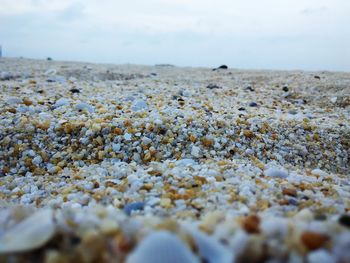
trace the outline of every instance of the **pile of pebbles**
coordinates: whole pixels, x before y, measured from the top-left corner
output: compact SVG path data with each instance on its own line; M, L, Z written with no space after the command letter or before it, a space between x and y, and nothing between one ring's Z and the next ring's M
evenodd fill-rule
M0 60L0 147L0 261L27 262L248 262L344 262L350 261L350 167L350 73L291 71L287 72L235 70L220 66L214 70L203 68L185 68L158 66L107 65L5 58Z

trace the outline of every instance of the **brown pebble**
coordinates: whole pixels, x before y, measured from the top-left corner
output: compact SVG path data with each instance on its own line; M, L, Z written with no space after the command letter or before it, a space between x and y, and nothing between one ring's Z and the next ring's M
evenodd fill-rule
M114 133L118 135L122 135L123 134L123 130L117 127L117 128L114 129Z
M254 135L254 133L252 131L248 130L244 130L243 133L244 136L248 138L252 138Z
M327 241L329 240L329 236L319 233L310 231L306 231L302 233L301 238L302 243L310 250L315 250L320 248L324 246Z
M283 199L278 202L280 206L281 204L281 206L284 205L289 205L289 201L287 199Z
M202 138L201 143L202 141L203 146L207 147L208 148L213 146L214 142L214 141L208 138Z
M193 144L196 140L196 136L191 134L189 137L189 139Z
M247 233L253 234L260 233L260 226L259 228L260 222L260 218L256 215L250 215L245 218L242 225L244 229Z
M9 112L15 114L17 112L15 108L11 108L7 110Z
M93 187L95 188L99 188L100 186L100 184L96 181L93 182Z
M296 197L297 195L297 191L295 189L289 188L283 188L282 192L284 196L285 195Z
M131 240L132 239L127 237L123 234L121 233L115 237L115 240L118 251L121 251L122 253L126 253L131 251L132 250L134 246L134 242Z
M33 104L33 102L32 101L28 99L24 99L23 101L23 105L24 104L27 106L29 106Z

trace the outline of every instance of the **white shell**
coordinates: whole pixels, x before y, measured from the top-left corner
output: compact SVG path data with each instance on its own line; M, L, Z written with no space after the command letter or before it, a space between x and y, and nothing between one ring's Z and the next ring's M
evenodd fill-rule
M55 225L53 221L53 211L48 209L44 210L41 210L37 212L29 217L25 219L15 226L4 233L0 238L0 253L7 253L28 251L34 249L38 248L45 244L55 233Z
M199 263L199 260L190 250L176 235L169 232L164 231L160 231L151 234L142 240L140 244L137 247L130 255L127 259L126 263L193 263Z

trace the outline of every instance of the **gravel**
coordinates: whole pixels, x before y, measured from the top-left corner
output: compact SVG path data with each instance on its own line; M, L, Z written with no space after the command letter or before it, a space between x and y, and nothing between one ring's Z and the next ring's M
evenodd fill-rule
M180 68L166 65L148 66L125 65L121 66L96 64L4 58L0 66L1 77L8 72L14 77L0 79L0 245L0 261L23 262L103 262L156 262L160 257L177 260L174 254L181 255L186 262L264 262L346 262L350 260L349 249L350 185L349 181L350 117L350 74L333 72L273 71L213 70L205 68ZM220 88L207 88L208 83L220 83ZM151 245L144 245L147 240L153 240ZM167 245L160 240L170 240Z

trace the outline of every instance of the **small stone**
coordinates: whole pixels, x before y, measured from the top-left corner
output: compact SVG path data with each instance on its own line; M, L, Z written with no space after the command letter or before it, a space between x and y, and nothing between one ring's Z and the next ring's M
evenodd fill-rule
M339 97L332 97L331 96L330 101L334 104L337 102L338 98Z
M150 145L148 144L152 143L152 140L147 137L143 137L142 139L142 143L145 145Z
M340 217L338 220L339 224L340 224L348 228L350 228L350 215L346 214L345 214L341 216Z
M325 249L321 249L309 253L307 256L307 262L310 263L336 263L336 259Z
M194 230L190 230L191 236L193 237L194 241L195 244L198 249L198 253L203 260L204 262L211 263L229 263L234 262L233 259L233 254L231 250L216 240L212 237L197 230L198 229L192 229Z
M76 88L72 88L71 90L70 88L70 92L74 94L75 93L80 93L80 90Z
M121 145L119 144L113 143L112 146L112 150L115 152L119 152L121 148Z
M61 98L59 99L58 99L54 105L55 108L57 108L68 105L70 104L69 100L65 98Z
M243 111L247 110L243 107L238 108L239 111Z
M254 234L260 233L260 218L256 215L250 215L245 218L243 222L243 228L247 233Z
M301 238L302 243L310 250L316 250L324 246L327 241L329 240L329 236L324 234L319 233L310 231L306 231L302 233Z
M0 80L5 81L10 80L14 77L13 76L11 73L7 72L1 72L0 75Z
M217 85L213 84L209 84L206 88L211 89L220 89L221 87Z
M132 135L128 133L125 133L124 136L123 136L126 141L130 141L132 137Z
M75 110L81 111L86 110L91 113L95 111L94 107L86 103L82 102L81 102L77 104L76 104L75 108L77 109Z
M189 136L189 140L193 143L195 143L197 138L196 137L196 136L192 134Z
M123 210L126 214L130 216L133 210L134 211L139 211L144 209L145 203L143 202L135 202L127 204L126 204L123 209Z
M248 86L244 89L250 91L252 92L256 90L250 86Z
M252 131L248 130L244 130L243 133L244 136L248 138L253 138L254 134Z
M249 105L251 107L258 107L258 104L254 102L250 102Z
M213 71L215 71L219 69L222 69L227 70L228 68L228 66L226 65L222 65L218 67L213 69Z
M199 259L195 257L191 251L175 234L165 231L158 231L151 234L144 238L132 253L127 257L126 263L179 263L177 262L186 263L199 263Z
M97 123L94 123L91 128L93 132L97 133L100 132L101 128L101 125Z
M185 100L181 98L178 98L178 102L180 106L184 106L185 104Z
M214 145L214 141L212 139L205 137L201 139L201 141L202 145L208 148L212 147Z
M33 104L34 103L30 100L26 98L27 99L23 99L23 104L26 104L24 105L29 106Z
M288 92L289 90L290 89L286 86L285 86L281 89L285 92Z
M283 188L282 193L284 195L286 195L296 197L297 195L297 191L295 189L289 188Z
M49 77L46 81L50 83L55 82L61 83L62 84L66 83L66 78L63 76L51 76L53 77Z
M14 114L18 111L14 108L9 108L11 109L7 109L7 112L9 112Z
M192 146L191 153L191 155L197 158L201 157L200 156L200 148L196 146Z
M148 107L147 103L143 100L136 100L133 104L131 108L134 111L140 111L147 110L148 108Z
M323 177L326 177L328 174L322 170L317 168L318 169L313 169L311 172L312 175Z
M288 177L288 173L280 169L276 168L268 168L268 169L264 171L264 175L269 177L273 177L284 178Z
M320 80L322 78L320 76L316 75L315 74L314 78Z
M171 206L171 199L169 198L161 198L160 203L161 206L165 208L170 208Z

